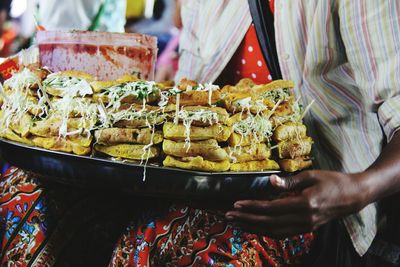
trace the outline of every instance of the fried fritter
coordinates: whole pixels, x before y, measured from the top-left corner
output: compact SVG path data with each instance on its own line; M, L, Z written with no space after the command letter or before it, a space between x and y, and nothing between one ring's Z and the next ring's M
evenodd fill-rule
M257 145L252 145L241 147L243 146L237 147L228 147L224 148L232 162L237 163L239 163L251 161L258 161L267 159L271 156L271 152L269 148L268 148L266 144L255 144Z
M277 162L273 160L270 160L266 159L268 160L256 161L250 161L242 163L235 163L231 164L230 170L233 171L237 172L256 171L278 170L279 170L279 166Z
M297 139L302 139L306 137L306 127L304 124L291 122L288 122L283 125L278 126L275 130L273 136L272 136L274 141L277 142L286 140Z
M312 161L309 159L302 157L298 157L294 159L283 159L279 160L279 164L282 170L288 172L294 172L309 168L312 166Z
M208 139L210 140L192 142L188 143L182 142L177 142L169 140L164 140L163 145L163 150L165 154L181 158L186 157L190 157L201 156L203 159L213 161L222 161L227 159L228 155L225 150L220 147L218 143L215 139Z
M144 160L154 158L160 155L160 149L157 147L152 147L146 148L146 145L128 144L122 144L107 146L97 144L93 146L95 150L102 153L113 157L120 158L135 160Z
M163 162L163 165L167 167L174 167L184 169L212 172L221 172L229 170L230 166L229 160L227 160L216 162L206 160L200 156L188 158L175 158L171 156L167 156Z
M134 129L124 128L109 128L95 131L94 135L98 144L105 145L109 145L125 143L130 144L141 144L146 145L151 143L156 144L160 144L163 140L162 131L155 131L154 134L151 128Z
M300 140L294 140L282 141L278 143L278 154L279 158L283 159L288 158L292 159L303 156L309 155L311 151L312 145L313 142L311 137L307 137Z
M219 142L226 142L231 134L231 128L223 125L215 125L217 124L207 127L198 127L194 126L190 127L190 141L198 141L210 139L215 139ZM186 138L186 127L181 124L175 124L170 122L166 122L163 127L164 138L173 140L178 141L184 141Z

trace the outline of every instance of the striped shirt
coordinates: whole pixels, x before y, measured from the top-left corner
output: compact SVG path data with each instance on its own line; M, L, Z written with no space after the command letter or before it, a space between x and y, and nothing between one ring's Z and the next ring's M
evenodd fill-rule
M299 95L305 107L314 99L314 104L305 117L305 122L315 142L313 152L317 168L351 173L363 171L371 165L379 155L383 147L400 127L400 0L275 0L275 27L278 55L283 78L292 80L296 83L295 94ZM185 0L182 7L183 32L181 37L180 66L176 78L188 77L203 82L212 82L219 76L240 44L252 21L248 5L246 0L221 0L217 1ZM362 255L367 251L377 232L377 206L374 202L359 212L343 219L357 252Z

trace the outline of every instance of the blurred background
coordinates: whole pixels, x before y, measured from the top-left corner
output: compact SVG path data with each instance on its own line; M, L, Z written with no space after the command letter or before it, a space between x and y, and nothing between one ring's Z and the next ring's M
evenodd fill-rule
M130 32L146 34L157 36L158 40L158 57L155 80L159 81L172 80L177 69L178 55L179 31L181 26L180 15L180 0L66 0L62 1L52 0L0 0L0 62L9 56L17 53L22 49L27 48L34 43L34 37L37 29L56 30L85 30L119 32Z

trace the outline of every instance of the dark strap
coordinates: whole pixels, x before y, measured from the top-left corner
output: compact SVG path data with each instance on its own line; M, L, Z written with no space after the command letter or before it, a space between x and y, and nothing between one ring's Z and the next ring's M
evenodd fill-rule
M259 43L265 60L269 69L271 75L274 80L278 79L282 79L282 75L280 70L276 47L275 38L274 20L274 16L268 5L268 0L248 0L249 5L251 14L256 31Z

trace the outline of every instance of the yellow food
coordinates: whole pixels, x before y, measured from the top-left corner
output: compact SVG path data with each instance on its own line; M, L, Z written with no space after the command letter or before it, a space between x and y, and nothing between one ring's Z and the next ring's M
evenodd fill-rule
M219 172L228 171L230 167L230 165L229 160L226 160L218 162L209 161L204 159L200 156L189 158L175 158L171 156L167 156L163 162L163 165L167 167L172 167L184 169L203 171L212 172Z
M108 145L124 143L137 144L141 144L146 145L151 143L156 144L160 144L163 140L162 131L158 131L158 130L153 133L153 129L149 128L136 129L122 128L109 128L95 131L95 136L97 144Z
M219 142L226 142L231 134L231 128L223 125L213 125L208 127L190 127L190 141L198 141L210 139L215 139ZM187 138L186 133L186 129L184 125L180 124L176 124L169 122L165 122L163 128L164 138L173 140L178 141L183 141Z
M291 122L288 122L283 125L278 126L275 130L273 136L273 140L277 142L292 139L298 139L296 140L302 139L307 136L306 135L306 126L303 124Z
M283 159L279 160L279 164L282 170L288 172L294 172L309 168L312 166L312 161L308 159L305 159L301 157L297 157L299 158L291 159Z
M91 150L91 146L86 146L88 141L84 141L80 140L70 140L66 138L56 137L33 137L32 140L33 142L36 146L51 150L71 153L71 152L78 155L85 155L90 154ZM84 146L80 145L82 144L86 145Z
M232 171L239 172L258 171L275 170L279 170L279 166L277 162L273 160L270 160L266 159L268 160L256 161L250 161L242 163L235 163L231 164L230 170Z
M163 150L165 154L170 155L176 157L190 157L201 156L203 159L213 161L223 161L228 159L228 155L225 150L220 147L215 139L210 139L210 140L190 142L190 144L183 142L177 142L169 140L164 140L163 145Z
M300 140L294 140L282 141L278 143L278 148L277 146L279 158L283 159L288 158L294 159L295 158L308 155L310 154L312 146L312 137L308 137Z
M271 152L269 148L268 148L266 144L257 144L255 145L244 146L238 147L228 147L224 148L225 150L228 154L231 161L231 162L238 163L246 162L251 161L258 161L267 159L271 156Z
M144 160L154 158L160 155L160 151L158 147L146 147L145 145L129 144L123 144L106 146L97 144L93 146L95 150L102 153L113 157L120 158L135 160Z

